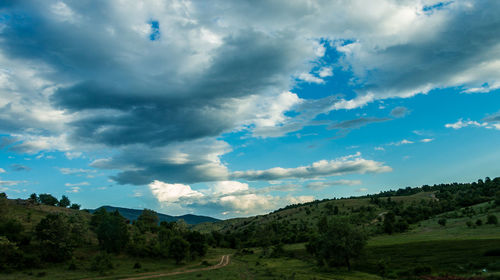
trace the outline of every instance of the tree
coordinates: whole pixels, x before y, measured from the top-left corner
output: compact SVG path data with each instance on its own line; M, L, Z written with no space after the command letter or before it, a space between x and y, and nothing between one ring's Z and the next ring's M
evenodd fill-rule
M476 225L479 226L481 226L483 222L482 221L481 219L477 219L476 221Z
M70 209L77 210L79 210L81 206L80 204L73 203L72 205L71 203Z
M58 203L57 205L60 207L64 207L65 208L69 206L71 202L70 201L68 197L64 195L63 195L61 199Z
M40 194L39 197L40 203L44 204L45 205L55 206L58 202L57 198L56 198L50 194Z
M156 232L158 228L159 219L157 214L155 211L148 209L144 209L141 213L141 214L138 218L136 223L139 228L142 232L150 231L152 232Z
M5 192L1 192L0 195L0 199L7 199L7 196Z
M180 237L175 237L171 242L169 247L169 251L170 255L176 262L178 264L188 256L189 250L189 245L190 245L187 241Z
M394 225L396 218L395 214L391 211L391 212L386 213L384 219L383 228L385 233L392 234L394 231ZM390 198L389 196L388 201Z
M96 230L99 243L101 248L109 252L119 253L127 244L129 240L129 235L126 222L124 218L118 213L110 214L106 212Z
M367 236L364 231L349 223L346 219L340 218L336 218L327 222L327 227L319 229L319 235L312 237L307 245L308 252L315 256L319 264L331 267L344 265L350 270L352 260L358 257L366 244Z
M60 262L69 259L72 254L73 248L70 235L71 231L70 226L65 217L60 214L49 214L37 224L35 231L36 237L39 240L41 248L41 253L43 258L49 261L56 262Z
M36 193L32 193L29 198L29 201L32 203L38 203L39 201L39 199Z
M208 248L205 236L199 232L195 231L190 231L186 236L186 238L190 245L190 254L193 259L196 255L200 257L205 256L206 253Z
M438 224L442 226L446 226L447 220L444 218L442 218L438 220Z
M6 237L9 241L16 242L20 242L23 238L22 234L24 230L24 226L17 220L13 219L1 219L0 222L0 236L2 236Z

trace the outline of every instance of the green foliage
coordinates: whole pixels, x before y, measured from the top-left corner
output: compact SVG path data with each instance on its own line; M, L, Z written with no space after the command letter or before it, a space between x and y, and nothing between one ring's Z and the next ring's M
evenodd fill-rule
M1 192L0 195L0 199L7 199L7 196L5 192Z
M40 204L41 203L45 205L54 206L59 203L58 202L57 198L56 198L50 194L40 194L39 197Z
M148 209L144 209L141 214L138 218L136 222L136 224L141 231L142 232L150 231L151 232L155 232L158 230L158 226L159 220L158 215L155 211Z
M105 214L101 217L100 224L97 225L96 231L100 247L106 251L111 252L118 253L124 249L127 244L129 240L129 235L126 222L124 218L117 212L110 214L105 211Z
M445 218L441 218L438 220L438 224L442 226L446 226L447 220Z
M319 265L324 265L329 267L346 266L350 271L352 259L359 257L367 241L367 236L362 229L355 226L350 223L344 218L336 218L329 221L318 230L318 235L312 238L307 245L307 249L309 253L316 257Z
M39 199L36 193L32 193L29 198L29 201L32 203L38 203L39 201Z
M478 226L481 226L483 223L484 222L480 219L477 219L475 224Z
M187 233L185 237L187 241L191 245L189 246L190 250L190 255L193 259L197 257L202 257L206 255L208 249L205 236L198 232L194 231L191 231Z
M80 210L81 205L79 204L73 203L72 205L71 203L70 209L76 210Z
M183 260L187 258L189 254L189 244L187 241L180 237L175 237L170 243L169 249L169 253L170 255L176 262L178 264Z
M44 260L51 262L60 262L68 259L72 256L73 246L71 236L71 227L63 215L59 214L48 214L36 227L35 234L40 243L40 252Z
M487 221L486 223L489 224L497 225L498 223L498 219L496 215L490 214L489 216L488 214Z
M20 242L23 238L22 234L24 230L24 227L18 220L14 219L4 219L0 220L0 236L4 236L5 237L9 240L13 242Z
M15 243L10 241L10 240L3 236L0 236L0 270L5 270L11 267L15 267L19 265L22 258L22 253L18 248Z
M113 264L111 260L111 255L110 255L106 253L100 253L94 257L91 263L90 268L91 271L96 271L101 273L101 274L113 268Z
M70 201L68 197L64 195L62 197L57 204L57 206L65 208L69 206L71 202Z

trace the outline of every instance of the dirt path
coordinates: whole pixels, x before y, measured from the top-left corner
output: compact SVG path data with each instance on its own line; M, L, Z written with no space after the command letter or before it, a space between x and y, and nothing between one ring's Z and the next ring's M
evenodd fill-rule
M121 280L133 280L146 279L150 279L168 276L195 272L202 271L212 270L221 268L229 264L230 262L230 256L228 255L223 255L220 262L217 264L209 267L194 269L185 270L173 272L156 274L150 275L146 275L142 276L125 278L121 278Z

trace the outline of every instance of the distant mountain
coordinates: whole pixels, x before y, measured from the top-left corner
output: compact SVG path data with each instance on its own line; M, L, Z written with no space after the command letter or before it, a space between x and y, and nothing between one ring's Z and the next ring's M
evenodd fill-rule
M189 214L180 216L172 216L160 213L157 213L159 218L160 222L164 221L171 222L176 221L182 219L188 224L194 225L195 224L210 222L217 222L221 220L214 218L206 216L201 216ZM102 206L93 210L88 210L92 213L101 208L105 208L109 212L114 212L116 209L125 218L132 221L137 219L141 214L142 210L126 208L110 206Z

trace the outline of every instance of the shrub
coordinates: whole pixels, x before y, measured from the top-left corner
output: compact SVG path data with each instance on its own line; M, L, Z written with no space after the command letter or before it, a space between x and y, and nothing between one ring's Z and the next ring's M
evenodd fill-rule
M90 270L95 271L102 273L113 268L113 264L112 264L110 255L104 252L99 254L94 257L91 263Z
M490 214L492 215L488 215L487 220L487 224L494 224L494 225L498 224L498 218L494 215Z
M477 226L481 226L483 222L482 221L481 219L477 219L476 224Z
M73 249L71 237L71 228L65 217L59 214L49 214L43 219L42 219L35 229L35 233L37 238L40 242L42 257L49 262L60 262L68 259L71 257Z
M442 226L446 226L447 220L444 218L442 218L438 220L438 224Z
M142 267L142 265L138 262L136 262L133 267L135 269L141 269Z

